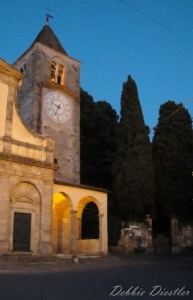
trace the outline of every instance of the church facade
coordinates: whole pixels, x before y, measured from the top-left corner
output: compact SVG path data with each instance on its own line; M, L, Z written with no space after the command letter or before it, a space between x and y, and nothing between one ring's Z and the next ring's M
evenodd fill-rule
M0 217L0 253L23 252L46 255L61 253L80 254L106 254L108 250L107 245L107 191L82 185L80 181L80 69L81 63L68 55L47 22L30 47L18 59L12 66L0 58L0 99L1 103L0 118ZM86 223L92 228L92 218L88 224L83 221L86 211L94 212L93 219L95 219L95 234L88 235L83 232Z

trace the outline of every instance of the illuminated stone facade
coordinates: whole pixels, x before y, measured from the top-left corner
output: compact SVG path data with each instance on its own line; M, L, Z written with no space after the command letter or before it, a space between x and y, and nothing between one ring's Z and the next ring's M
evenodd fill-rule
M80 70L80 62L69 57L47 24L46 24L32 45L16 62L13 67L0 59L0 96L1 100L0 121L0 216L0 253L27 252L34 254L80 253L89 254L107 254L107 192L99 189L81 185L79 181L80 164L79 160L80 152L79 126L80 104L80 82L79 78ZM84 208L90 203L96 205L99 224L99 238L82 239L82 220ZM53 60L61 66L59 73L53 75L51 68ZM47 107L45 103L47 95L53 95ZM47 111L52 105L55 109L53 114L49 115ZM52 40L51 45L48 39Z

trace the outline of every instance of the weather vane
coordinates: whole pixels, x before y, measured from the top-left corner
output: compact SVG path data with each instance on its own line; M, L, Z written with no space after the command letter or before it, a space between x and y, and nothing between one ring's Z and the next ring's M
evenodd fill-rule
M49 14L46 14L46 24L50 25L49 24L49 18L55 18ZM50 7L47 7L48 13L50 9L48 8Z

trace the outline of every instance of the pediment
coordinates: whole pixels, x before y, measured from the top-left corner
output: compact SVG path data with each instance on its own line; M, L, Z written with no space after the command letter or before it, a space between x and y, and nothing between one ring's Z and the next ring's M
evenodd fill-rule
M1 65L0 66L0 71L1 73L5 73L7 75L11 75L11 72L5 68Z
M19 80L23 78L24 76L23 74L10 65L5 61L0 58L0 72L9 76L17 78Z
M22 195L21 195L17 197L12 198L11 201L14 202L23 202L28 203L35 204L35 203L34 199L31 198L25 194L24 194Z

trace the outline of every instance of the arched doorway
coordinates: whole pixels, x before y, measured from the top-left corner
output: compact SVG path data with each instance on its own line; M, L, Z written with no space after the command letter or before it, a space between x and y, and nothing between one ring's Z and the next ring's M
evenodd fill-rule
M17 252L30 252L37 253L41 250L37 248L40 244L41 238L41 221L40 223L41 215L41 199L40 194L38 189L35 185L30 182L23 181L18 183L11 188L10 199L10 217L11 221L10 232L10 250Z
M53 197L53 205L52 226L52 235L53 253L70 253L71 230L71 214L72 206L68 197L68 196L63 193L55 193Z

